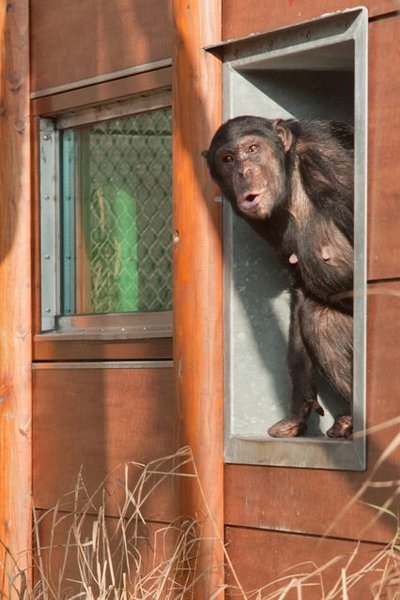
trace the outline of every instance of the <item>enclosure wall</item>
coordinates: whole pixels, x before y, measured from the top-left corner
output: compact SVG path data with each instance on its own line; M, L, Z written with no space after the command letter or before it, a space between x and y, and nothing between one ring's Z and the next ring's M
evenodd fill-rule
M377 519L374 507L387 505L396 515L399 509L391 499L392 488L379 482L397 481L400 464L399 448L390 445L397 431L399 375L400 353L400 238L398 231L399 52L400 18L396 0L371 0L365 3L369 12L368 123L368 245L367 408L368 439L367 472L223 464L222 451L223 326L221 232L221 199L210 180L201 154L222 118L221 64L203 48L221 42L294 25L330 12L354 8L359 3L348 0L272 0L267 3L256 0L189 1L93 0L32 0L29 7L30 51L28 41L28 5L22 0L3 4L2 25L3 59L0 121L3 156L1 171L1 246L0 283L2 292L1 331L1 433L0 538L16 555L30 546L30 484L33 477L33 499L40 518L75 486L80 470L90 493L96 490L108 473L126 461L144 462L173 453L184 443L192 447L203 489L188 486L178 492L174 481L163 482L155 502L149 501L144 508L149 535L182 513L201 524L211 514L198 567L206 573L195 591L199 600L222 595L224 562L227 584L249 591L272 581L295 564L312 560L311 570L341 553L352 552L361 538L361 552L378 551L393 536L396 523L387 512ZM40 244L39 119L99 106L173 87L174 200L175 204L174 351L171 336L157 337L44 335L40 323ZM119 495L107 508L106 522L117 524ZM52 539L52 524L44 518L40 524L43 545ZM28 55L31 59L31 142L28 123ZM74 516L71 497L63 497L64 525ZM326 570L326 587L334 583L339 569ZM31 443L31 370L33 365L33 410ZM367 598L363 582L356 597ZM352 502L361 489L364 503ZM233 567L225 559L224 541Z
M117 526L128 488L133 490L142 471L140 466L153 460L174 455L177 449L177 412L173 381L171 336L153 337L124 334L124 319L120 322L119 333L74 334L69 336L43 333L41 329L40 266L41 246L39 221L41 197L39 174L40 118L50 119L76 111L95 110L98 119L102 107L137 98L149 98L155 90L170 98L172 42L171 8L169 2L88 1L83 4L77 0L61 2L35 0L30 4L31 74L32 88L34 193L32 199L34 219L34 275L35 279L33 361L33 493L41 545L45 547L53 536L59 544L66 544L77 508L85 506L84 495L77 504L69 492L79 489L81 480L89 495L94 494L87 521L90 532L90 519L96 520L104 491L110 494L105 513L105 525L113 532ZM173 477L160 485L140 509L147 524L139 534L154 547L157 543L154 534L178 515L176 482ZM63 564L63 553L54 553L50 562L52 576L56 577ZM80 578L76 562L68 561L63 580ZM65 517L56 528L51 516L44 518L56 505ZM152 568L152 557L143 540L144 569ZM164 468L172 468L172 463L165 463Z
M382 518L376 524L373 509L360 505L351 505L351 500L372 474L375 480L390 481L399 470L400 458L398 449L373 473L378 461L396 435L396 428L389 424L398 414L396 396L400 355L396 341L400 333L398 293L400 289L400 249L396 203L398 165L394 148L398 138L399 98L396 75L400 66L396 43L400 30L400 19L395 1L365 3L369 11L369 99L368 136L368 259L367 400L367 426L372 429L367 438L368 450L366 474L315 471L311 470L227 464L225 470L225 503L227 534L234 563L247 590L269 582L293 564L310 558L310 550L317 537L327 534L327 538L319 539L318 566L342 552L352 551L354 539L383 543L391 539L394 531L390 518ZM225 0L223 4L223 38L228 40L295 24L333 11L349 9L357 4L348 2L270 2L267 9L262 3ZM389 491L373 489L367 485L363 500L381 506L391 496ZM244 546L262 549L254 562L243 550ZM328 570L324 582L333 583L335 575ZM375 426L388 422L389 426L374 431ZM366 589L359 588L360 597L365 597ZM280 558L270 560L276 554Z

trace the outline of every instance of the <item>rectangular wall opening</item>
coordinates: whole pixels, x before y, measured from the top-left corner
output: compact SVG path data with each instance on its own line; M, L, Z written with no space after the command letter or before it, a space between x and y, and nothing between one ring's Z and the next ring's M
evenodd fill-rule
M364 8L326 16L300 25L225 43L208 50L219 54L223 61L223 104L224 120L241 115L254 115L269 118L325 119L341 121L355 126L355 205L354 348L354 401L353 414L355 435L349 440L329 440L325 434L336 414L343 413L343 401L324 381L319 382L320 400L325 409L325 417L313 416L306 437L286 439L273 439L267 435L268 427L288 414L290 386L286 360L289 318L289 302L287 274L277 260L274 252L259 238L245 221L236 216L226 201L224 213L225 297L225 380L226 400L225 423L225 456L226 462L360 470L365 468L365 420L366 288L366 143L367 109L367 12Z

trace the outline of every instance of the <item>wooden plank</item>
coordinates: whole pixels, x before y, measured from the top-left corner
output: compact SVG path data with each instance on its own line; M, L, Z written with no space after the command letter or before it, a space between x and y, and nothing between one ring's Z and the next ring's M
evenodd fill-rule
M129 461L144 463L176 453L176 409L173 397L172 368L75 368L58 368L54 364L52 368L40 368L34 371L33 407L33 487L35 506L39 508L53 507L63 495L74 489L80 471L89 494L94 492L112 471L117 470L106 487L114 492L109 507L109 515L117 515L117 504L125 492L123 488L114 490L117 479L124 480L123 467L118 470L119 465ZM176 515L176 500L174 496L175 481L171 476L150 498L145 508L146 516L158 520L168 520ZM64 510L71 509L74 500L71 496L63 499L61 504ZM140 470L132 466L130 486L136 481Z
M322 535L329 530L330 534L340 537L381 542L388 542L393 535L396 524L395 520L387 516L374 523L375 510L359 503L353 505L338 519L341 510L350 503L371 473L374 466L393 440L398 430L398 424L373 433L368 436L368 472L362 473L268 467L227 465L225 473L226 488L225 499L226 523L236 525L285 531L292 531ZM368 356L367 409L368 427L377 426L398 417L398 402L400 351L398 341L400 337L400 282L370 286L368 317ZM397 480L400 470L400 449L398 446L373 476L374 481L388 482ZM389 487L368 487L362 498L366 502L382 507L392 495L395 488ZM396 514L399 502L396 498L390 505Z
M83 587L90 588L95 597L101 597L112 583L118 587L120 592L126 588L123 584L125 576L126 587L135 598L147 591L150 597L159 597L158 592L163 588L165 593L173 583L174 571L177 561L172 562L177 551L177 546L181 540L177 524L170 527L166 524L127 518L123 520L108 517L104 518L100 511L95 516L91 514L69 514L54 510L46 512L36 511L37 524L35 528L36 548L41 548L41 563L35 555L34 563L35 567L34 574L35 583L42 581L44 585L50 581L57 591L57 597L70 598L82 592ZM88 567L82 570L83 550L84 543L86 561L94 567L91 573ZM96 567L97 559L105 579L99 586L99 573ZM106 555L105 549L108 542L110 553ZM125 552L127 546L130 552L129 558ZM168 569L168 560L174 565ZM110 579L113 572L115 580ZM121 506L122 511L127 509ZM123 530L126 536L124 540Z
M79 0L36 0L31 3L32 87L33 92L119 71L140 65L154 62L171 57L171 24L170 1L148 0L144 3L139 0L88 0L83 3Z
M348 588L348 597L342 586L343 568L346 581L350 582L351 576L359 572L383 551L383 547L375 544L362 544L359 548L356 542L310 536L227 527L226 532L227 549L238 579L244 590L252 598L258 597L254 591L267 585L259 597L269 597L275 592L274 598L318 600L328 597L329 593L339 581L336 597L368 600L377 597L372 594L371 587L381 580L383 572L364 573L358 582ZM243 597L234 589L237 585L228 567L227 572L227 582L230 587L226 598ZM302 584L301 592L296 584L292 584L292 591L283 594L283 589L289 586L291 579L295 581L306 575L310 575L309 579ZM322 568L332 560L332 565L325 567L320 575L316 573L317 569ZM386 565L386 561L382 560L378 568L383 569ZM393 592L397 584L393 580Z
M356 0L288 0L284 3L280 0L269 0L268 4L255 0L222 0L223 14L222 39L227 40L297 24L307 20L317 18L322 15L341 10L359 7L361 3ZM398 8L397 0L367 0L361 4L367 7L370 18L397 12Z
M174 252L174 362L176 370L176 393L180 413L181 433L181 444L192 448L203 488L212 517L202 521L203 538L199 559L196 565L197 573L207 572L209 576L199 578L195 592L195 598L209 600L223 583L223 561L222 548L216 536L223 536L222 387L222 283L221 206L214 202L216 191L210 180L201 151L208 147L211 137L221 118L221 83L220 64L214 57L203 51L202 47L220 41L220 4L214 0L173 0L174 26L173 125ZM197 519L204 514L204 501L196 482L183 488L183 513Z
M131 76L70 91L56 94L32 100L31 105L32 114L50 116L62 112L68 112L80 108L109 102L137 94L149 92L153 90L171 86L172 80L172 71L170 67Z
M152 338L136 340L90 340L80 339L75 341L67 340L48 340L45 335L34 337L33 356L35 361L63 361L86 360L147 360L172 359L172 338Z
M29 563L26 551L30 549L31 479L31 336L30 210L30 159L29 154L30 140L29 117L29 0L16 0L11 3L2 3L0 14L0 43L1 47L0 68L0 142L1 146L0 179L1 200L0 205L0 426L0 539L2 543L0 550L0 581L3 581L1 572L4 564L4 549L6 545L23 570Z
M368 242L369 254L369 279L391 278L400 276L400 241L398 231L398 211L400 166L397 157L400 132L400 97L398 83L398 75L400 67L400 54L397 49L400 32L400 16L372 23L369 30L369 172L368 190L369 214L368 222L369 238Z

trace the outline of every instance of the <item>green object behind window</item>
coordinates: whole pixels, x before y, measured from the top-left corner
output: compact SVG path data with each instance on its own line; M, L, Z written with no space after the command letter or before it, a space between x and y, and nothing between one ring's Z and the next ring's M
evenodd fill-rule
M62 282L65 314L126 312L170 310L172 301L171 252L171 109L160 109L64 132L61 146L62 152L63 259Z

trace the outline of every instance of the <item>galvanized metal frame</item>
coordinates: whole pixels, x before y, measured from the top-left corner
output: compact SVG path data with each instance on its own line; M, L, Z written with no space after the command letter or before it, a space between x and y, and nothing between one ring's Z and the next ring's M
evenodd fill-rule
M272 118L290 116L282 107L268 100L265 107L259 93L252 105L252 91L238 88L239 74L257 63L262 67L263 61L275 61L274 68L279 69L279 61L283 56L295 61L309 51L317 49L322 52L328 48L335 48L350 41L354 42L354 83L355 87L354 108L355 140L355 214L354 333L354 435L352 440L335 441L320 437L287 439L281 440L258 435L245 434L235 431L234 414L236 401L246 404L250 389L238 391L233 389L232 376L235 366L232 351L233 329L236 316L232 308L232 299L235 292L233 278L233 225L238 219L226 202L224 210L225 300L225 343L227 350L225 356L225 462L333 469L364 470L366 465L366 283L367 153L367 35L368 17L365 7L324 16L306 23L264 34L220 44L206 49L221 55L224 62L223 89L223 110L225 119L240 114L256 114ZM233 99L240 108L238 113L233 106ZM268 104L268 113L263 112Z
M76 162L75 149L75 132L72 130L62 132L59 139L61 151L61 171L60 184L62 188L61 227L62 232L61 239L62 248L60 248L61 254L60 276L64 283L61 287L62 298L61 299L61 311L65 314L70 315L75 313L75 291L72 284L75 280L76 271L75 264L75 237L76 233L75 182L75 166Z
M59 143L62 130L103 120L128 116L139 112L171 106L171 88L163 88L144 94L139 94L127 100L109 103L40 119L40 205L41 289L41 332L54 339L74 339L81 337L87 339L130 339L172 337L172 311L94 315L61 316L61 269L66 267L61 264L61 223L68 215L61 215L60 196L61 188ZM72 306L70 297L62 300ZM73 231L68 231L68 237L72 235Z
M60 208L59 179L58 165L59 161L59 137L52 120L48 119L40 119L40 222L41 274L41 322L43 331L51 330L55 328L56 317L60 314L60 276L59 261L60 249L59 245L60 235L60 220L59 216Z

